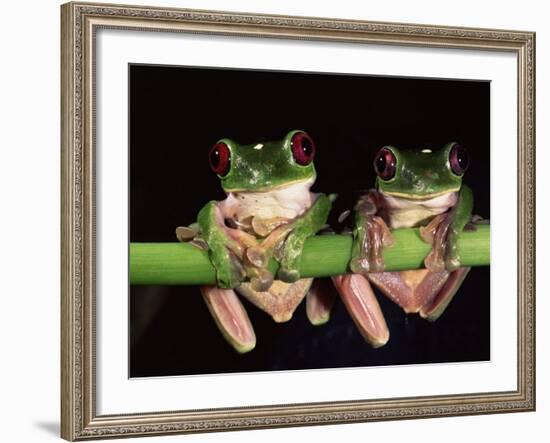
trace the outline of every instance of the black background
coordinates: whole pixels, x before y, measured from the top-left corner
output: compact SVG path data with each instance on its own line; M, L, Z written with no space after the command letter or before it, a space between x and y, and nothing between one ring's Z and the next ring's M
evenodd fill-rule
M340 212L352 207L360 192L374 185L373 156L382 145L391 144L403 149L428 147L438 149L451 140L459 142L470 152L471 164L464 180L474 191L474 212L489 217L490 83L477 81L458 81L309 73L297 73L130 65L130 242L175 242L175 227L192 223L201 207L209 200L225 198L218 179L209 169L206 153L219 138L228 137L243 144L281 138L291 129L305 129L317 144L316 170L319 175L312 191L340 194L331 215L333 226ZM277 324L267 315L242 298L257 335L257 346L252 352L240 356L226 343L207 310L197 287L132 286L130 308L130 373L132 377L362 366L490 360L489 267L473 268L444 315L435 324L407 314L380 294L379 300L391 333L388 345L374 351L361 337L341 302L336 302L330 322L318 328L310 325L305 314L305 303L301 303L290 322Z

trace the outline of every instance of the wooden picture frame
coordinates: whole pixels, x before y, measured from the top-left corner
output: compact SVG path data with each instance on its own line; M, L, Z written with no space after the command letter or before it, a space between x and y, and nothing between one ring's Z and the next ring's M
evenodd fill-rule
M327 424L526 411L535 409L535 36L532 32L461 28L427 25L367 22L336 19L296 17L98 4L72 2L61 7L62 25L62 129L62 222L61 381L61 436L70 441L100 438ZM98 179L96 167L95 90L97 81L95 67L96 33L100 28L124 31L180 33L220 36L345 43L436 49L465 49L514 54L517 58L517 227L517 390L337 401L160 411L143 413L130 410L115 414L101 415L97 413L96 360L96 216L97 204L95 191Z

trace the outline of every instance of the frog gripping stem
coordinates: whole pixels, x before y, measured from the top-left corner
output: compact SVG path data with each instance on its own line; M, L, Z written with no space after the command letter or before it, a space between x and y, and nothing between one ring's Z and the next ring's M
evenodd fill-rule
M455 271L461 266L461 259L458 241L465 227L470 222L473 206L473 195L471 189L464 184L458 196L456 205L452 209L445 213L434 217L426 226L420 228L419 232L422 239L426 242L432 245L432 249L425 259L425 264L426 268L434 272L438 272L444 270Z
M286 282L292 282L297 281L300 277L300 262L305 241L309 237L321 230L325 224L332 205L331 200L326 194L318 194L313 206L301 216L291 223L292 229L281 248L282 250L280 261L280 266L278 274L278 278Z
M370 272L380 272L384 270L385 266L382 255L383 249L393 244L393 237L388 227L382 218L376 215L377 211L377 207L375 203L375 191L371 191L361 198L355 208L355 225L353 233L355 241L353 245L352 256L350 263L350 268L353 272L363 274Z

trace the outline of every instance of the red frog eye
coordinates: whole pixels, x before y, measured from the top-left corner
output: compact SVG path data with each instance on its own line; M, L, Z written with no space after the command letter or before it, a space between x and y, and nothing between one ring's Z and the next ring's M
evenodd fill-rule
M462 176L468 168L469 164L469 157L467 152L465 148L458 144L455 144L451 149L449 153L449 161L451 169L454 174L458 176Z
M382 147L378 152L375 157L374 162L374 168L377 175L383 180L388 180L392 179L395 175L396 171L397 159L395 155L392 150L387 147Z
M211 149L209 153L209 160L210 166L213 172L220 176L225 176L229 172L230 166L230 160L231 156L229 148L224 142L217 142Z
M313 160L315 156L316 150L315 144L311 138L307 133L303 132L297 132L292 136L291 143L291 148L294 160L301 166L306 166L310 164Z

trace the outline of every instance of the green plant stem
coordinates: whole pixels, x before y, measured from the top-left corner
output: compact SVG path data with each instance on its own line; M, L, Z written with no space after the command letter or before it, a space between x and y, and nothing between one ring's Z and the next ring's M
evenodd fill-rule
M195 285L215 283L215 271L211 264L207 253L187 243L130 243L130 283L134 285ZM307 240L304 248L300 270L303 277L324 277L347 273L350 258L352 240L350 235L318 235ZM424 267L423 262L431 247L421 239L417 229L398 229L392 232L396 241L393 246L384 250L384 258L387 271L399 271ZM490 264L489 236L490 230L488 225L479 225L475 232L465 232L460 236L459 247L463 266L485 266ZM269 266L274 273L277 268L277 264L273 259Z
M186 243L130 243L130 283L136 285L195 285L215 283L215 272L206 252ZM352 240L350 235L321 235L310 238L306 241L301 261L301 276L306 277L324 277L348 272L348 263L350 259ZM421 239L417 229L399 229L393 231L395 242L392 247L385 249L384 256L387 272L422 268L424 259L431 247ZM476 231L463 233L458 242L463 266L484 266L490 264L490 229L488 225L479 225ZM276 272L277 264L273 259L269 266L272 271Z

